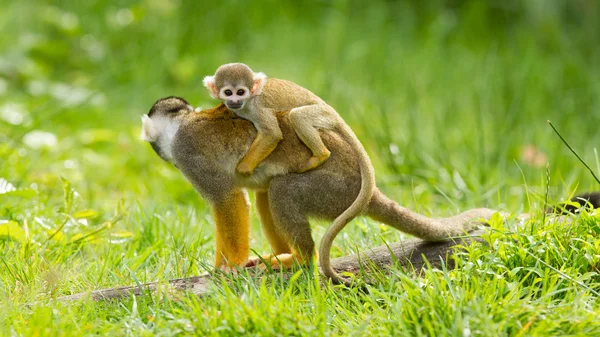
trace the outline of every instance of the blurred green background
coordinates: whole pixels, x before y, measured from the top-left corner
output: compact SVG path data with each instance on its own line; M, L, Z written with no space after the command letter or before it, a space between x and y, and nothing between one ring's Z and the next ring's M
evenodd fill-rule
M378 186L403 205L428 215L443 216L478 205L515 211L540 209L546 186L546 163L550 163L550 200L566 198L570 193L599 188L593 178L560 141L545 121L551 120L570 143L597 172L599 167L596 149L600 141L600 5L596 0L310 1L52 1L3 1L0 6L0 179L0 219L18 232L34 241L45 261L23 267L17 243L4 243L13 272L2 275L5 285L17 280L34 285L49 265L71 263L59 293L131 281L128 270L144 270L142 280L181 276L187 259L210 263L213 252L212 221L206 205L176 169L161 161L139 137L140 118L160 96L179 95L204 108L215 105L201 82L222 63L241 61L271 77L290 79L314 91L337 109L363 142L376 167ZM358 243L365 246L399 238L397 233L360 219L343 234L333 255L351 252ZM255 222L253 246L260 251L268 250ZM323 226L315 228L317 238L325 231ZM186 271L201 272L196 264Z

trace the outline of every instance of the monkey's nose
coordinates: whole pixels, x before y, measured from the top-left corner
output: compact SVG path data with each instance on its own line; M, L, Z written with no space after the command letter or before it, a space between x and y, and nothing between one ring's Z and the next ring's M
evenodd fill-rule
M238 101L230 101L232 100L226 102L228 103L226 104L229 109L240 109L242 106L242 102Z

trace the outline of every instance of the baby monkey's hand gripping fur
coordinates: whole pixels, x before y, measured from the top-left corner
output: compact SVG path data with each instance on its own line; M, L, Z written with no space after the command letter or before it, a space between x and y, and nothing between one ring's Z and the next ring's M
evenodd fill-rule
M331 157L316 169L300 174L293 174L311 157L311 153L295 135L286 112L277 115L283 138L279 144L249 178L236 173L236 165L246 152L256 136L256 129L246 120L237 118L224 106L197 112L182 98L170 97L157 101L143 121L142 138L149 142L160 157L176 165L199 192L212 206L216 227L216 267L245 266L249 252L249 205L245 188L256 189L256 202L263 230L275 254L265 261L275 267L289 267L294 263L311 264L315 251L315 244L312 238L308 217L335 220L323 238L318 255L323 273L337 283L346 283L330 268L329 253L332 241L345 224L360 212L397 229L427 240L442 240L450 236L462 235L471 228L472 220L478 218L488 219L495 211L487 209L474 209L451 218L433 219L411 212L388 198L374 186L373 173L369 159L358 151L355 139L335 130L325 130L320 135L331 152Z
M330 152L322 141L318 129L324 129L329 130L338 128L345 124L335 110L312 92L292 82L278 79L268 79L264 73L255 73L246 65L242 63L229 63L219 67L214 76L206 76L203 82L212 97L220 100L237 115L251 121L257 130L257 136L237 167L238 172L244 175L251 175L257 165L265 159L275 148L282 138L282 133L276 116L277 112L289 110L289 122L297 135L312 152L312 157L303 165L299 167L298 172L304 172L319 166L330 157Z

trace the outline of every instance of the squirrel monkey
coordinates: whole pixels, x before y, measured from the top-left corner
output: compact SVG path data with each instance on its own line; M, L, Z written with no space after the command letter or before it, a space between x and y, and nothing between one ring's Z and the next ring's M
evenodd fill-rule
M470 229L474 219L491 217L496 211L488 209L474 209L449 218L433 219L415 213L398 205L375 187L366 183L365 172L372 178L372 167L366 156L362 156L353 140L337 130L323 130L320 135L331 152L330 158L319 167L301 174L294 173L313 155L296 135L286 111L276 114L283 137L280 143L255 171L252 176L243 176L236 173L236 165L248 150L258 132L249 121L237 117L224 105L197 112L182 98L168 97L156 102L147 115L142 117L142 139L148 141L160 157L174 164L212 206L216 227L216 267L244 266L248 263L249 247L249 204L246 188L256 189L256 203L263 230L275 254L265 260L275 268L292 266L295 261L302 264L310 263L315 253L315 245L311 233L309 217L335 220L322 239L319 251L319 261L323 273L337 283L348 283L332 269L329 257L332 241L345 224L357 214L344 218L349 209L359 202L358 211L364 204L363 214L425 240L435 241L462 234ZM367 160L367 169L361 160Z
M203 82L213 98L220 99L231 110L237 115L252 122L257 130L257 136L250 148L237 167L239 174L250 175L259 163L263 161L275 148L282 138L282 134L276 115L278 111L290 110L289 115L290 123L296 134L312 152L312 156L307 163L299 168L298 172L304 172L312 169L320 165L329 158L330 152L321 139L318 129L335 129L345 124L337 112L320 98L308 90L292 82L284 80L267 78L264 73L255 73L246 65L242 63L229 63L219 67L214 75L205 77Z

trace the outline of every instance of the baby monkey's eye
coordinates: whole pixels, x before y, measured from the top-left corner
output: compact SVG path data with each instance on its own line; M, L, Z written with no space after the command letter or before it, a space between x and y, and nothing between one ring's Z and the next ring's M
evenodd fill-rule
M233 94L231 90L228 89L224 91L225 95L227 96L231 96Z
M240 89L237 91L237 95L241 96L244 95L245 91L242 89Z

